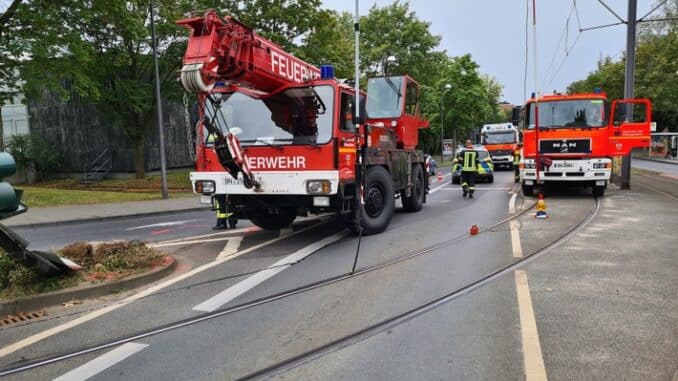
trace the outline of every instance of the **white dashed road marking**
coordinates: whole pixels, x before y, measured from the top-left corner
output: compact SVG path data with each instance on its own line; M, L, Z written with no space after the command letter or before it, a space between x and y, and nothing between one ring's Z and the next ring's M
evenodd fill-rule
M295 263L321 249L345 237L348 233L344 232L340 232L309 245L291 254L279 261L271 265L269 269L261 271L219 293L194 307L193 310L209 312L213 311L259 285L274 276L290 267Z
M139 352L147 347L149 345L137 343L126 343L108 352L61 376L53 380L56 381L61 381L84 380L88 379L98 374L114 365Z

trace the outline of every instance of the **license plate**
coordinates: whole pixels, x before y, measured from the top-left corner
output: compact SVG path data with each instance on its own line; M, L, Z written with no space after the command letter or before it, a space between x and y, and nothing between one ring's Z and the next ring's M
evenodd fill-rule
M200 198L200 203L203 204L211 204L211 196L203 195L201 195Z
M562 162L554 162L553 165L554 168L570 168L574 167L574 164L571 162L566 161Z
M229 176L227 178L226 176L225 183L227 185L242 185L242 180L241 178L235 179L233 177Z
M603 180L597 180L596 182L596 186L604 186L606 182Z

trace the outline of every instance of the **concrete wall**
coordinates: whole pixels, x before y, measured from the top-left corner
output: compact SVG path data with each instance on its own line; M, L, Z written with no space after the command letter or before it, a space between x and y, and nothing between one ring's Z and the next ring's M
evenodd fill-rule
M117 127L99 114L95 106L74 96L71 101L65 102L53 95L47 94L40 100L31 100L28 107L31 132L39 135L60 149L64 160L59 172L81 172L86 162L93 160L106 149L111 149L113 160L113 172L134 172L134 148L132 143L124 134L122 128ZM163 103L167 168L188 167L192 166L193 162L189 155L183 105L175 103ZM151 133L145 142L146 171L159 170L158 131L154 120L152 120Z

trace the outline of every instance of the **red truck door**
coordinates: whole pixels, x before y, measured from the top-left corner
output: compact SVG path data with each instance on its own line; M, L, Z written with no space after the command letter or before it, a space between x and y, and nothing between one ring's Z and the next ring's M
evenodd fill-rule
M610 119L609 153L611 156L628 155L633 148L648 148L650 143L651 103L649 99L639 98L633 99L614 100L612 104ZM632 115L627 115L628 105L632 105Z

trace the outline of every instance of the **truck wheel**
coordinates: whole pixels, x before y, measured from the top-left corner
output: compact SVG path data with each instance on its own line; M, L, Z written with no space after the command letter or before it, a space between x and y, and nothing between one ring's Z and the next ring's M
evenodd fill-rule
M534 186L529 185L525 185L523 182L522 187L522 191L524 196L532 196L534 191Z
M594 197L603 197L605 192L605 187L603 186L593 186L592 191Z
M266 230L276 230L290 226L296 217L296 208L281 208L277 214L270 213L266 210L262 210L254 212L249 216L250 220L253 224Z
M405 196L406 192L401 190L401 194L404 210L408 212L416 212L421 210L424 202L425 190L425 185L424 174L421 166L416 164L413 168L413 182L410 197Z
M489 176L487 182L489 183L493 183L494 181L494 179L493 174Z
M361 207L361 226L363 230L363 234L369 235L383 232L388 226L393 215L395 206L394 204L395 200L392 180L390 174L382 167L377 166L368 168L365 178L364 200L365 204Z

